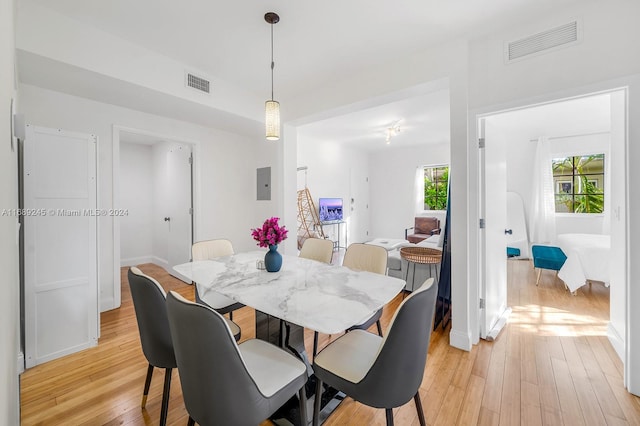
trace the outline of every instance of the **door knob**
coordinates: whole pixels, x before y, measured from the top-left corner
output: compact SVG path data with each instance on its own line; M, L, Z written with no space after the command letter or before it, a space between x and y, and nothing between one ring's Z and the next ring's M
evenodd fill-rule
M505 229L504 233L505 231L505 235L506 234L512 235L513 232L512 229Z
M170 221L170 217L165 217L164 220L165 222Z

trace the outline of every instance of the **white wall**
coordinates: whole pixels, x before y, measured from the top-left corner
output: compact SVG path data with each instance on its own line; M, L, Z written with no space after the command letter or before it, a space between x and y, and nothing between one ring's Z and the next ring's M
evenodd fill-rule
M404 238L404 229L413 226L415 214L414 207L415 203L414 184L416 168L424 166L450 164L450 144L426 144L418 147L404 148L376 151L370 155L371 217L371 236L375 238ZM445 211L430 211L421 214L427 216L434 216L440 219L443 232L446 213Z
M3 295L0 299L0 424L9 425L19 425L19 396L18 373L19 331L19 287L18 264L17 217L13 215L0 215L0 268L3 272L2 289ZM10 141L10 99L15 96L14 79L14 0L0 0L0 118L0 134L3 135L0 150L0 209L14 209L18 208L17 185L17 148L12 151Z
M298 136L297 157L298 167L307 166L306 177L306 182L317 210L319 198L342 198L344 219L347 223L347 227L341 226L341 245L345 244L344 233L348 229L348 242L363 242L368 239L367 233L369 226L369 211L368 206L369 190L365 187L369 172L368 157L365 152L331 141L318 140L301 132ZM328 238L337 241L337 226L326 226L323 228ZM305 171L300 171L297 175L298 188L303 189L305 185ZM355 209L351 212L351 199L353 195Z
M280 181L277 145L267 144L263 139L251 140L247 137L200 126L72 96L27 85L21 85L19 89L21 100L21 111L25 113L27 123L42 126L96 134L98 138L98 176L99 208L124 207L120 201L118 206L113 206L113 125L164 135L167 139L196 143L194 171L195 175L195 239L228 238L232 240L237 250L246 250L255 248L249 231L268 216L278 212L273 202L256 202L256 185L255 168L271 165L274 182ZM114 301L114 278L114 255L114 219L110 217L100 217L99 222L99 277L101 308L105 310L117 307ZM279 201L277 191L275 201Z
M151 160L152 146L143 144L129 143L121 143L120 148L120 205L128 210L128 215L122 217L120 223L121 243L120 261L122 266L130 266L151 261L153 251L152 246L152 232L153 194L152 164Z

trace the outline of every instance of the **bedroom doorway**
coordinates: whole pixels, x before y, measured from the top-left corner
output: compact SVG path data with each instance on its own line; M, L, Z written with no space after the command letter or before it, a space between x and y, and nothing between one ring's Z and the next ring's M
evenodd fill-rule
M621 360L625 360L626 307L627 261L626 189L628 185L626 163L626 88L600 92L478 116L478 135L484 135L485 148L479 148L479 170L480 216L488 226L492 222L497 242L487 245L486 229L479 230L480 252L479 267L481 279L480 298L484 299L484 306L499 306L491 316L480 310L480 318L486 317L486 326L481 337L486 338L490 331L503 325L509 310L507 290L506 239L504 232L509 230L506 224L499 223L505 215L506 204L492 202L491 207L483 208L492 199L485 196L496 188L495 179L504 179L507 191L518 193L523 200L530 244L537 241L531 241L533 163L540 138L548 140L552 158L604 154L606 181L601 189L604 194L604 212L596 214L576 213L555 213L555 237L559 234L602 234L611 236L611 247L609 269L609 316L605 334ZM572 305L588 296L589 285L578 288L577 295L566 300ZM554 280L553 271L543 271L544 285L562 285L562 281ZM501 141L506 141L504 161L491 154ZM542 242L547 245L555 245L555 239ZM586 312L581 321L589 321ZM535 277L530 284L535 290ZM492 262L496 255L499 263Z

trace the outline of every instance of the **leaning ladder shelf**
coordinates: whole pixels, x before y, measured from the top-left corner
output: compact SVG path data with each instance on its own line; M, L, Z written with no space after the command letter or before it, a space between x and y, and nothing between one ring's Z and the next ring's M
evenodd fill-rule
M325 238L322 226L320 222L316 208L308 188L305 187L304 189L297 192L298 208L298 233L298 248L300 248L305 239L313 237Z

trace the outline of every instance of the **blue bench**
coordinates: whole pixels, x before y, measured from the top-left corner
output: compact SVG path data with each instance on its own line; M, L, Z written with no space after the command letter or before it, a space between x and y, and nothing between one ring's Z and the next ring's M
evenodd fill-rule
M534 264L534 268L539 268L536 283L538 285L542 269L555 270L557 274L564 264L567 258L563 251L558 247L552 246L532 245L532 255Z

